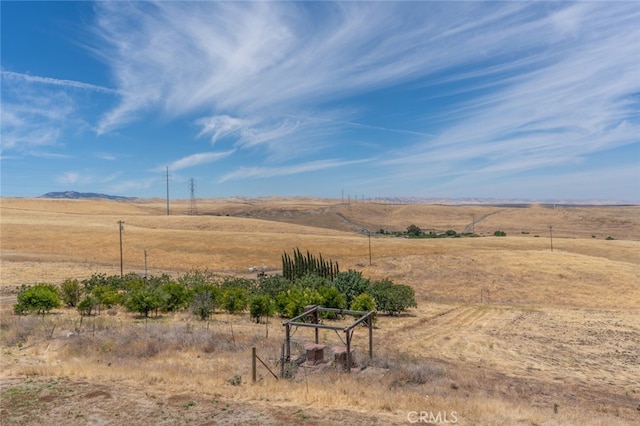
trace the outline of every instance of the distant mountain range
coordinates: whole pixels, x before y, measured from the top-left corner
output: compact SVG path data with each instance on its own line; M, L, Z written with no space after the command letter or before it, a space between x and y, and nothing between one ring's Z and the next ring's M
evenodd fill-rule
M43 195L37 198L44 198L67 199L96 199L119 200L131 200L136 198L134 197L130 197L116 196L104 194L96 193L82 193L74 191L65 191L63 192L50 192Z

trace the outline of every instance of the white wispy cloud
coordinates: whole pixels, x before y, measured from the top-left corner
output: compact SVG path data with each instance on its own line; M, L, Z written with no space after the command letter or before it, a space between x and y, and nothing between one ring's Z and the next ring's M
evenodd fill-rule
M265 178L277 176L283 176L299 174L342 167L368 162L370 160L355 160L351 161L331 160L321 160L288 166L274 167L241 167L236 170L221 177L217 182L220 183L231 180L250 179Z
M71 80L57 79L49 77L35 76L30 74L18 73L6 70L2 70L1 73L3 79L8 80L21 80L25 82L43 84L83 90L87 90L110 94L118 94L117 90L97 85Z
M118 178L121 174L121 172L117 172L104 175L97 174L92 171L66 171L58 176L56 179L57 183L64 185L79 185L83 186L87 185L104 184L111 182Z
M221 160L233 154L234 150L230 150L223 152L209 152L193 154L179 159L170 163L168 166L172 171L176 171ZM163 171L166 166L155 168L154 171Z
M386 167L380 182L393 178L415 182L432 178L456 179L465 174L499 179L514 173L542 168L551 164L575 164L591 154L638 142L639 127L638 110L640 41L640 7L634 2L605 3L469 2L393 2L359 2L307 4L291 2L110 3L98 3L95 35L103 47L103 59L113 72L121 102L100 119L99 133L111 131L149 112L158 112L170 118L199 115L200 137L208 137L213 144L230 141L237 149L267 148L269 160L291 161L331 147L331 137L352 126L406 134L412 138L394 144L379 165ZM424 116L422 126L406 129L358 121L358 109L367 109L366 99L353 106L354 116L340 119L330 110L338 104L375 91L391 89L407 83L420 90L432 89L424 103L452 99L444 109ZM245 167L224 176L220 181L250 177L276 176L331 167L348 161L344 159L280 167ZM199 157L178 159L176 165L197 163Z
M12 151L31 156L68 156L68 153L60 154L65 145L64 138L65 133L87 130L91 127L79 114L79 102L72 92L78 90L111 93L111 89L80 82L42 77L2 70L2 102L1 115L2 151Z

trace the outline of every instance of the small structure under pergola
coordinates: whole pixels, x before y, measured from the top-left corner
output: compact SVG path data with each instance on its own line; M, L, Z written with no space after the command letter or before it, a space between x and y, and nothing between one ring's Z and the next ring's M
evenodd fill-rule
M373 358L373 319L375 311L368 312L331 308L327 308L315 305L305 307L305 312L283 323L286 335L285 340L285 359L288 363L291 359L291 327L306 327L315 329L315 345L319 344L319 330L324 329L333 330L337 333L342 330L345 334L346 356L346 370L350 372L352 364L351 346L354 329L360 324L365 324L368 326L369 342L369 357ZM319 324L318 312L329 312L339 314L353 315L358 318L352 324L345 326L338 326ZM311 322L304 322L306 318L311 318Z

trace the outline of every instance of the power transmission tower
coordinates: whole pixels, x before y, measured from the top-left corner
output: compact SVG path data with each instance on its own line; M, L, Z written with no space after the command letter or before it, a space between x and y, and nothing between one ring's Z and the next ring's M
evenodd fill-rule
M189 214L192 215L197 215L197 208L195 194L195 181L192 177L190 180L190 205Z

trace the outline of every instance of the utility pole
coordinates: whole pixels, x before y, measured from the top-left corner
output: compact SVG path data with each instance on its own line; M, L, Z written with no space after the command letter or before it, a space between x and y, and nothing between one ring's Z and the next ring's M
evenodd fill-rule
M166 207L167 215L170 215L169 198L169 169L167 165L166 170Z
M145 248L144 253L144 257L145 275L145 280L148 276L147 261L147 251Z
M122 278L123 276L123 249L122 238L122 234L124 230L124 221L120 220L119 222L118 220L119 230L120 251L120 274Z
M369 251L369 264L371 267L372 263L371 244L371 231L368 231L368 235Z
M552 225L549 225L550 237L550 243L551 251L553 251L553 238L552 229Z

